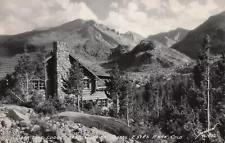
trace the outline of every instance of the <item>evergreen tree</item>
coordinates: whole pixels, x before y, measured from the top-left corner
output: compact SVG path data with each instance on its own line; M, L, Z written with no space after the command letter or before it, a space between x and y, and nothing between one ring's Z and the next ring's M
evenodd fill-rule
M214 99L213 104L215 107L217 115L215 116L217 117L219 121L221 126L219 127L222 138L225 139L225 120L224 116L225 112L225 53L222 53L221 59L219 60L217 70L216 72L218 77L217 79L220 86L219 86L217 91L214 96Z
M127 74L124 80L123 79L123 84L120 90L121 90L121 94L119 98L120 115L125 118L126 118L126 121L128 126L130 125L129 121L130 119L130 115L133 104L133 100L134 94L133 95L134 88L133 84L127 76Z
M218 122L215 109L215 103L213 103L215 100L216 96L218 96L218 91L215 95L215 89L213 88L211 76L212 74L210 70L210 64L209 57L210 41L210 37L211 36L207 35L206 36L203 43L203 48L200 53L199 56L198 62L193 71L193 77L195 85L196 85L192 93L192 95L190 93L188 97L192 96L192 99L190 97L189 99L190 103L196 102L196 104L191 108L195 109L195 112L198 113L199 120L202 124L203 125L202 130L204 130L205 127L205 131L201 131L202 132L198 134L206 135L205 138L208 142L212 141L212 138L210 138L211 133L216 131L215 129L218 124L217 125ZM194 98L193 94L194 95L196 96ZM212 123L213 124L215 125L213 127Z
M114 116L118 117L119 111L119 97L121 94L122 80L122 76L118 66L118 64L115 64L112 70L111 75L111 80L107 81L106 82L106 92L109 98L112 99L113 103L113 108Z
M22 94L23 97L22 97L27 103L31 97L29 95L30 88L32 88L30 82L34 77L35 75L35 70L34 65L31 60L29 54L28 56L28 51L26 45L24 49L24 54L23 54L18 62L18 63L15 67L15 73L14 73L17 83L15 88L13 89L17 90L15 92L19 93L20 96Z
M222 53L221 59L218 61L218 68L216 72L218 77L217 80L218 78L219 85L221 85L221 90L223 95L224 94L225 96L225 53Z
M77 104L78 111L80 111L80 102L79 100L81 97L81 105L83 101L82 100L83 99L82 95L82 91L84 87L83 79L84 77L83 71L81 67L78 62L74 62L71 66L71 67L68 74L68 79L64 79L64 89L65 93L72 95L73 95L77 98L77 102L78 106ZM74 107L76 107L75 105L75 101L72 101L71 100L75 98L70 98L65 102L69 102L70 100L72 103L67 103L70 104L74 104ZM81 107L82 109L82 106Z
M29 102L34 95L35 93L33 88L32 80L36 79L40 78L38 79L44 80L45 62L45 52L44 48L34 56L32 60L31 59L30 55L28 52L27 46L25 44L24 49L24 53L23 53L18 61L18 63L15 67L15 72L12 74L7 76L6 78L8 82L7 88L8 94L13 95L18 100L21 102Z
M46 51L45 47L42 47L38 53L37 51L36 57L37 55L37 59L34 61L35 67L35 76L41 79L45 79L46 70L45 67L46 69L45 64L45 59Z
M197 95L196 99L198 100L198 104L202 105L203 109L205 108L206 110L207 106L207 95L209 92L209 67L209 57L208 53L207 53L209 49L210 43L209 38L211 38L207 35L204 40L203 45L203 47L200 51L198 56L197 65L194 67L193 72L193 78L195 85L195 90L198 95Z

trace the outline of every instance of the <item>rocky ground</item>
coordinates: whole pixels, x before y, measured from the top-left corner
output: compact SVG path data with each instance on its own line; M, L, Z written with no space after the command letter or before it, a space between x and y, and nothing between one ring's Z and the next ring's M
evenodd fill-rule
M130 143L137 142L130 139L126 139L123 137L119 137L98 129L96 128L89 128L81 124L76 123L68 118L62 118L54 116L55 117L50 117L36 114L32 109L27 108L18 106L11 105L7 106L0 107L0 142L3 143Z

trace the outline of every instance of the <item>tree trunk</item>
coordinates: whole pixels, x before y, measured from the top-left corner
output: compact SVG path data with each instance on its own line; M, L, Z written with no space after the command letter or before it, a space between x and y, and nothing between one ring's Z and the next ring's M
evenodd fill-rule
M118 94L116 94L116 117L118 117L119 111L119 101Z
M127 99L127 111L126 116L127 120L127 124L129 127L129 97L127 96L129 96L128 92L126 97L127 97L126 101Z
M29 84L28 73L26 73L25 77L26 75L26 100L28 103L29 99L28 100L29 92Z
M209 130L211 125L210 120L210 76L209 78L210 74L209 76L210 73L209 60L208 60L207 75L207 116L208 126L208 130ZM209 55L209 50L208 48L207 54Z
M20 78L20 83L19 84L21 85L21 89L23 96L25 93L25 88L23 82L22 78L21 80Z
M78 105L77 109L78 107L78 112L80 112L80 105L79 101L80 103L79 97L79 93L77 96L77 107Z

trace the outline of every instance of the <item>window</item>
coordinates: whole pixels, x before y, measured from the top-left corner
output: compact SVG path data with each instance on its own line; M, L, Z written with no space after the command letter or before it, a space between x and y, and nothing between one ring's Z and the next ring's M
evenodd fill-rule
M43 80L33 80L32 83L34 89L37 90L44 90L45 88L45 84Z
M36 89L37 91L38 87L38 81L34 81L33 83L34 87L34 89Z
M84 88L90 88L89 85L89 79L84 79Z
M45 85L44 82L39 82L39 89L44 90L45 89Z

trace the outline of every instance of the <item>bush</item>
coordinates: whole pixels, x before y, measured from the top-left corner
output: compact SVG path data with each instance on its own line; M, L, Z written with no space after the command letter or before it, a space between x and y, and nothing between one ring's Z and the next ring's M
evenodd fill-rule
M65 106L64 109L65 107L64 111L78 111L77 105L77 101L75 96L69 97L71 96L67 96L66 98L65 96L65 99L63 103L64 106L65 104Z
M89 112L90 114L95 115L102 115L102 112L100 107L96 106L94 106Z
M46 115L50 114L51 115L57 113L57 109L51 101L52 100L46 100L44 103L34 108L35 111L39 113L42 113Z
M94 103L91 101L86 101L84 104L84 110L88 110L89 111L94 107Z

